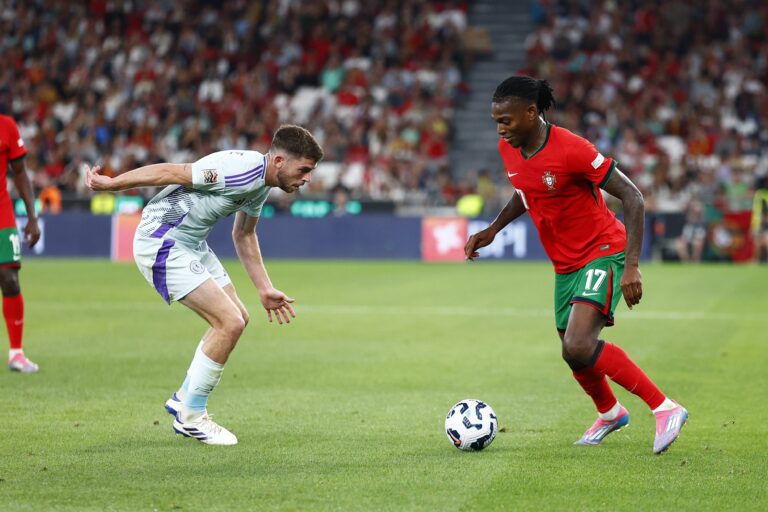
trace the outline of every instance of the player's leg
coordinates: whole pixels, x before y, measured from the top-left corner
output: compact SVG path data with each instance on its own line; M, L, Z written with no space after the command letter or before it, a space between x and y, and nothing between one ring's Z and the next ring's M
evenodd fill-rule
M615 408L617 401L604 374L595 371L587 365L581 363L572 357L565 349L564 338L572 307L571 300L577 292L580 285L582 270L568 274L556 274L555 291L555 314L557 331L562 343L562 357L571 369L575 379L586 393L592 398L598 412L601 416L608 414Z
M199 263L203 265L201 266L191 262L190 270L200 272L204 269L224 291L238 309L245 324L249 322L249 316L245 307L237 295L236 291L226 271L221 263L211 249L204 242L196 253L199 258ZM175 415L180 408L189 388L190 375L188 371L184 381L179 389L166 401L165 408L170 414ZM214 328L209 328L203 337L200 343L199 348L201 351L211 333Z
M181 409L184 399L188 393L190 377L189 369L181 387L166 401L165 408L168 413L175 416ZM246 309L236 292L234 285L231 282L223 286L223 290L232 301L238 308L246 326L249 321L249 315ZM212 327L207 330L202 339L198 348L201 350L209 336L213 331Z
M207 399L221 379L225 364L241 335L245 325L239 310L224 291L213 279L209 278L179 301L207 321L210 327L196 351L187 373L188 377L187 389L180 409L176 415L173 425L176 432L186 436L195 438L209 444L237 444L237 439L233 434L211 420L207 413Z
M38 366L26 357L23 350L24 302L20 288L18 276L21 258L19 236L17 228L13 227L0 230L0 288L2 292L2 308L9 339L9 369L24 373L33 373L38 371Z
M183 297L179 302L194 311L210 325L210 329L206 333L204 340L204 353L219 364L225 364L246 326L240 310L221 287L211 277L209 279Z
M561 333L561 338L564 358L571 368L574 376L586 393L592 397L598 412L598 416L594 423L590 426L574 444L587 446L600 444L610 433L617 431L629 424L630 416L628 411L617 400L611 389L605 374L586 362L585 354L590 354L590 340L597 341L597 336L605 323L605 318L599 318L593 325L580 325L580 315L574 320L572 308L567 330ZM575 345L574 341L580 332L587 333L581 338L583 345ZM573 308L581 305L575 304Z
M188 371L189 379L189 391L182 405L174 410L174 429L185 436L193 437L208 444L234 444L238 441L233 434L210 420L206 410L208 396L220 380L224 364L241 333L244 325L240 312L201 262L202 252L179 244L170 239L157 239L140 235L138 231L134 241L134 258L139 269L148 282L168 304L178 300L194 311L208 323L209 329L196 351Z
M573 304L563 342L563 350L572 358L596 372L601 373L642 399L656 415L657 423L657 436L653 452L659 453L667 448L677 436L687 417L687 411L663 394L653 382L620 347L599 338L600 332L605 325L613 325L613 312L620 297L620 277L623 271L623 254L611 257L598 259L587 265L583 283L579 287L580 291L571 299Z

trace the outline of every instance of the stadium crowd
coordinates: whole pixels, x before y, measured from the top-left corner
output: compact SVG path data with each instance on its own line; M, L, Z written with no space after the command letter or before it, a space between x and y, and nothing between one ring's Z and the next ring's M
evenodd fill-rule
M325 0L309 2L283 0L214 2L208 1L91 0L87 2L37 1L4 3L0 17L4 61L0 108L16 119L30 151L27 167L34 171L34 183L38 191L60 191L65 195L87 195L82 184L83 163L99 161L108 173L118 173L154 161L191 161L216 150L245 147L265 151L280 123L300 123L313 131L326 150L325 168L310 192L344 189L373 198L404 199L410 191L426 189L427 180L445 166L452 111L462 92L462 68L467 60L462 35L466 25L466 1Z
M453 204L470 191L489 199L499 192L491 171L469 176L452 176L447 156L454 111L468 91L463 74L472 57L466 29L469 1L351 0L233 2L92 0L80 3L37 0L5 3L0 12L1 44L5 58L0 83L0 109L17 120L29 150L28 163L38 193L87 198L82 182L83 163L98 161L112 174L157 161L189 161L216 150L247 147L264 151L279 124L294 121L315 132L328 155L309 192L344 201L350 196L431 205ZM535 29L526 40L526 65L520 72L550 80L558 103L549 119L589 138L605 153L613 155L645 194L648 211L685 219L684 242L674 249L683 257L696 259L702 231L718 214L749 210L768 186L768 101L764 90L768 79L768 3L751 0L706 1L532 0L531 15ZM764 251L768 252L768 215L756 213L752 229L766 234ZM664 223L656 223L655 232L664 232Z
M525 73L550 79L558 104L550 120L580 132L607 154L613 155L644 193L647 209L663 218L684 218L685 228L675 248L682 259L694 259L707 225L725 214L752 210L768 187L768 97L765 89L768 82L768 3L748 0L668 1L605 0L600 2L539 0L530 9L537 28L526 40L527 59ZM752 228L767 247L768 219L764 213L768 205L758 204ZM664 222L655 224L656 233L665 231Z

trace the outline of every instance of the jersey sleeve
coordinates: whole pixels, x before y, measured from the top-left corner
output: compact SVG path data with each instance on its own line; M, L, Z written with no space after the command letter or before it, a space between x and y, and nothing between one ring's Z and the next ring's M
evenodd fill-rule
M258 189L264 188L264 181L266 170L266 157L259 152L251 151L222 151L205 156L192 164L192 184L194 189L209 192L215 192L225 196L239 196L251 193Z
M21 136L17 125L12 119L8 118L5 124L5 131L8 138L7 142L9 147L8 160L11 161L16 160L25 156L27 152L24 142Z
M597 185L602 188L608 181L616 166L616 162L612 158L603 156L595 147L592 143L581 137L574 135L572 140L568 144L567 162L569 170L574 173L581 175L589 181Z

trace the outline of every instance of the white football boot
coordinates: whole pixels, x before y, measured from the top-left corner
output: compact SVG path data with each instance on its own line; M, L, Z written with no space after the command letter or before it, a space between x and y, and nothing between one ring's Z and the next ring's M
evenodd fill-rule
M173 428L176 433L184 436L193 438L210 445L234 445L238 442L236 436L229 431L212 420L206 411L199 416L189 421L182 421L182 412L177 413L173 422Z
M175 391L170 398L165 402L165 409L170 415L175 416L181 411L182 406L182 402Z

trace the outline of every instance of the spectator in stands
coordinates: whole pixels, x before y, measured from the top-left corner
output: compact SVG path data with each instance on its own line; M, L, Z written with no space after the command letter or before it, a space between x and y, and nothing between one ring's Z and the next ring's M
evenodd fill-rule
M694 200L689 203L686 215L686 220L681 235L676 242L676 247L679 259L683 262L692 262L697 263L701 261L705 244L707 237L707 226L704 208L700 202Z

